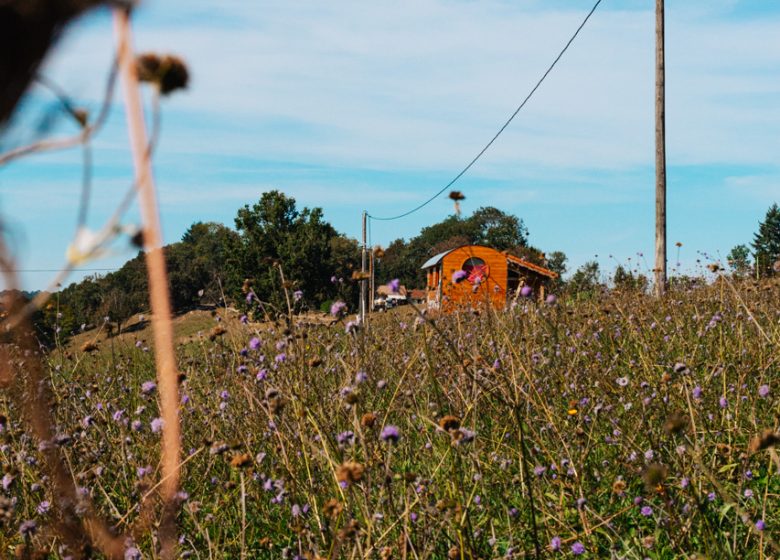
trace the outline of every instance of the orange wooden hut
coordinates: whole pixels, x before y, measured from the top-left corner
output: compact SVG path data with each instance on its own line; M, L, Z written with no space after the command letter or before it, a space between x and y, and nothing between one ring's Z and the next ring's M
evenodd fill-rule
M518 296L524 286L529 286L537 298L544 298L546 282L557 277L556 273L543 267L489 247L477 245L466 245L439 254L426 261L422 267L427 273L426 301L429 309L440 309L447 312L460 308L476 308L489 302L496 309L504 308L510 300Z

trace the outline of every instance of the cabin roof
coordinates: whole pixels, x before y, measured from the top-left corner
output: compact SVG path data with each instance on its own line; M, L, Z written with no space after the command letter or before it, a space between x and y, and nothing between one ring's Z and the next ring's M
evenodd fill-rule
M519 266L535 272L541 275L546 276L550 278L555 278L559 275L557 273L546 268L524 260L519 258L508 254L506 255L508 262L515 264Z
M434 256L429 259L422 265L421 269L429 268L436 265L448 254L452 252L458 248L452 249L438 254Z
M527 269L541 275L551 278L555 278L558 276L555 272L543 267L506 253L503 253L508 262ZM438 254L430 258L422 265L421 269L426 269L435 266L441 262L445 256L456 250L475 245L464 245ZM486 248L499 252L495 249L488 247Z

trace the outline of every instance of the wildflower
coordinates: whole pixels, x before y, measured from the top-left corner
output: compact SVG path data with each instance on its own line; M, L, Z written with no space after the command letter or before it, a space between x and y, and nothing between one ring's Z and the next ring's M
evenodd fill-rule
M380 437L383 441L388 442L396 443L400 438L400 431L398 427L394 425L386 425L381 432Z
M51 505L49 501L45 500L41 501L36 508L37 513L41 515L43 515L47 513L50 509Z
M339 301L334 302L331 306L330 310L330 314L335 317L339 317L346 312L347 306L345 302L339 300Z
M387 287L391 292L392 293L398 293L400 289L400 280L397 278L388 282Z
M125 550L124 555L124 560L142 560L142 555L139 549L135 546L131 546Z
M759 387L758 392L759 396L763 398L765 398L769 395L770 391L769 385L765 384Z
M293 298L295 302L299 302L303 297L303 291L299 290L296 290L293 294Z
M756 521L754 526L756 530L760 532L765 530L765 522L761 519L760 519Z
M261 342L259 338L257 337L253 337L249 342L249 346L251 350L256 350L261 346Z
M152 381L145 381L141 386L141 392L145 395L149 395L153 393L157 388L157 385Z
M752 498L754 494L752 490L750 489L745 489L743 494L746 499L748 499Z
M338 443L341 445L347 445L351 443L354 438L354 432L350 431L345 431L338 434L336 438Z
M346 323L345 328L345 333L348 334L356 333L359 328L359 323L356 321L350 321Z
M575 555L580 555L584 553L585 551L585 546L579 541L575 541L571 546L571 552Z
M533 290L530 286L526 285L522 287L520 291L520 295L525 298L529 297L533 294Z
M692 391L692 395L695 400L700 400L703 392L701 387L697 385L697 386L694 387Z
M721 396L719 400L719 406L724 409L728 407L729 405L727 398L725 396Z
M642 507L640 511L641 515L645 516L646 517L652 516L653 512L652 508L648 505L646 505Z
M459 270L455 272L454 272L452 276L452 282L453 284L457 284L461 282L467 278L468 274L465 270Z
M551 539L549 547L551 551L556 552L560 550L561 546L561 539L559 536L555 536Z
M629 381L627 377L624 376L616 379L616 383L621 387L623 387L627 386Z
M541 477L546 471L546 467L540 465L536 465L533 470L534 474L538 477Z
M544 302L549 305L553 305L557 302L557 297L553 294L549 294ZM574 543L577 544L579 543ZM584 546L583 549L584 551Z
M654 452L652 449L648 449L644 454L645 459L648 461L649 461L653 460L654 456Z
M164 423L162 419L160 418L155 418L151 421L150 425L152 433L157 433L161 431L162 428Z
M19 528L19 532L23 537L28 538L37 531L37 523L33 520L27 520L22 523Z

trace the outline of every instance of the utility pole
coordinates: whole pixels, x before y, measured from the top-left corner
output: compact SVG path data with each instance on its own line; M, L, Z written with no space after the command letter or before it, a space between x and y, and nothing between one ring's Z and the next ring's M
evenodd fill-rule
M362 250L361 269L360 292L360 324L365 327L366 311L366 299L367 283L366 278L367 268L367 212L363 210L362 219Z
M655 142L656 146L656 215L655 248L655 294L659 297L665 293L667 281L666 236L666 160L665 137L665 65L664 42L664 0L656 0L656 97L655 104L656 126Z

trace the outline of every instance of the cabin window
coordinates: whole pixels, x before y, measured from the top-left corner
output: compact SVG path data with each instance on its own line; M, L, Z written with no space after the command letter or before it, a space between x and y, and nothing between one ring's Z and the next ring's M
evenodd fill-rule
M467 259L462 266L462 269L470 275L474 268L478 267L482 267L485 265L485 261L478 257L472 257Z

